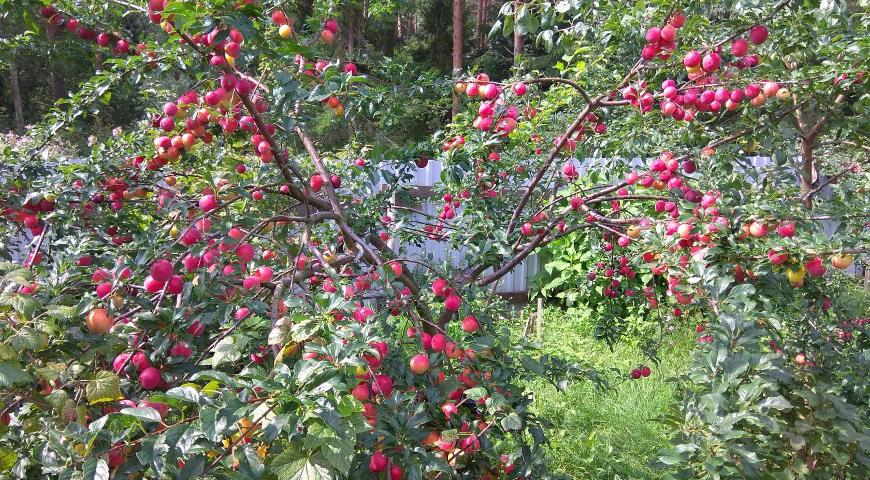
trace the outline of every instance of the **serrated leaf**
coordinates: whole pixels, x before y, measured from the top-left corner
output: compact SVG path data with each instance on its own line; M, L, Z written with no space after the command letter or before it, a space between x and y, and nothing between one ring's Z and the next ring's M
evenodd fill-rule
M471 400L475 401L487 395L487 390L482 387L477 387L466 390L464 393L465 396Z
M15 283L22 286L31 284L33 280L33 276L31 271L26 268L18 268L20 269L13 270L9 272L4 275L4 280Z
M294 447L291 447L286 449L272 460L269 469L277 478L277 480L331 480L333 477L328 467L324 466L321 458L316 455L309 456L306 452L302 452Z
M47 348L49 339L46 334L29 327L24 327L19 330L18 334L10 339L10 346L15 349L21 351L27 351L38 352Z
M95 379L87 382L85 391L89 404L93 405L98 403L109 402L123 399L125 397L121 394L120 387L120 380L118 376L111 372L105 371L97 372Z
M522 427L522 421L518 414L513 412L501 419L500 423L503 429L507 431L519 431Z

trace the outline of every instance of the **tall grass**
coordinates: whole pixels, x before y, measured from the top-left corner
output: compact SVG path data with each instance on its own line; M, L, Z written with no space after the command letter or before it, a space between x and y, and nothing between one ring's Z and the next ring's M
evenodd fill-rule
M652 376L635 380L622 380L630 370L646 360L633 338L612 348L592 337L593 325L579 310L546 309L543 327L543 345L546 352L568 359L581 360L601 370L618 369L622 374L613 381L614 389L598 392L590 382L574 384L565 392L560 392L544 381L529 382L528 389L535 393L534 409L555 424L550 433L550 448L551 468L554 473L577 479L660 479L665 474L649 466L649 459L668 444L666 427L656 419L675 406L674 385L667 379L685 373L694 341L694 333L687 326L667 335L658 354L660 365L650 365L653 371Z

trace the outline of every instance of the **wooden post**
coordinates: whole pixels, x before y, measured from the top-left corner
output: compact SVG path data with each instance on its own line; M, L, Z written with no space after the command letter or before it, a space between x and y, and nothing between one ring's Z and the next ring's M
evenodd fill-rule
M537 300L536 330L536 337L537 341L542 341L542 334L543 312L543 298L539 297Z
M458 79L462 71L462 60L463 46L462 41L463 19L463 4L462 0L452 0L453 18L452 16L453 38L453 47L452 58L453 78ZM457 93L453 92L452 116L455 117L460 109L460 99Z

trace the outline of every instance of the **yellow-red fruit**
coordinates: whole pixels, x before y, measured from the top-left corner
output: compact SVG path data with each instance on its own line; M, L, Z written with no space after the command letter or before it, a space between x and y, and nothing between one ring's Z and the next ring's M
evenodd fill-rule
M86 318L86 325L89 331L96 334L102 334L108 332L112 326L112 318L107 314L107 310L103 308L98 308L90 311Z
M831 256L831 261L834 268L842 270L848 268L853 262L853 256L849 254L839 254Z
M324 29L321 33L320 37L324 42L328 44L332 44L334 37L334 33L329 30Z
M292 27L289 27L291 26L284 24L286 25L281 25L278 30L279 35L283 38L290 38L292 35Z

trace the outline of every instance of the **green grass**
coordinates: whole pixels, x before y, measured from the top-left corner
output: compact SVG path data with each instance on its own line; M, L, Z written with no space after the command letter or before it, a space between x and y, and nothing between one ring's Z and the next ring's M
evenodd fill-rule
M565 392L560 392L544 381L533 381L527 386L535 395L535 411L553 422L554 427L550 432L549 454L552 472L578 479L662 479L663 473L649 466L649 462L660 450L668 445L667 430L657 419L675 405L674 386L666 379L685 373L694 341L694 334L686 327L680 332L669 334L659 353L660 365L651 365L653 372L650 377L625 381L615 380L613 390L599 391L589 382L575 383ZM543 343L545 352L590 364L600 370L615 368L626 373L645 360L639 348L630 341L615 346L612 352L607 345L593 339L591 323L575 310L569 312L548 308L543 325Z

